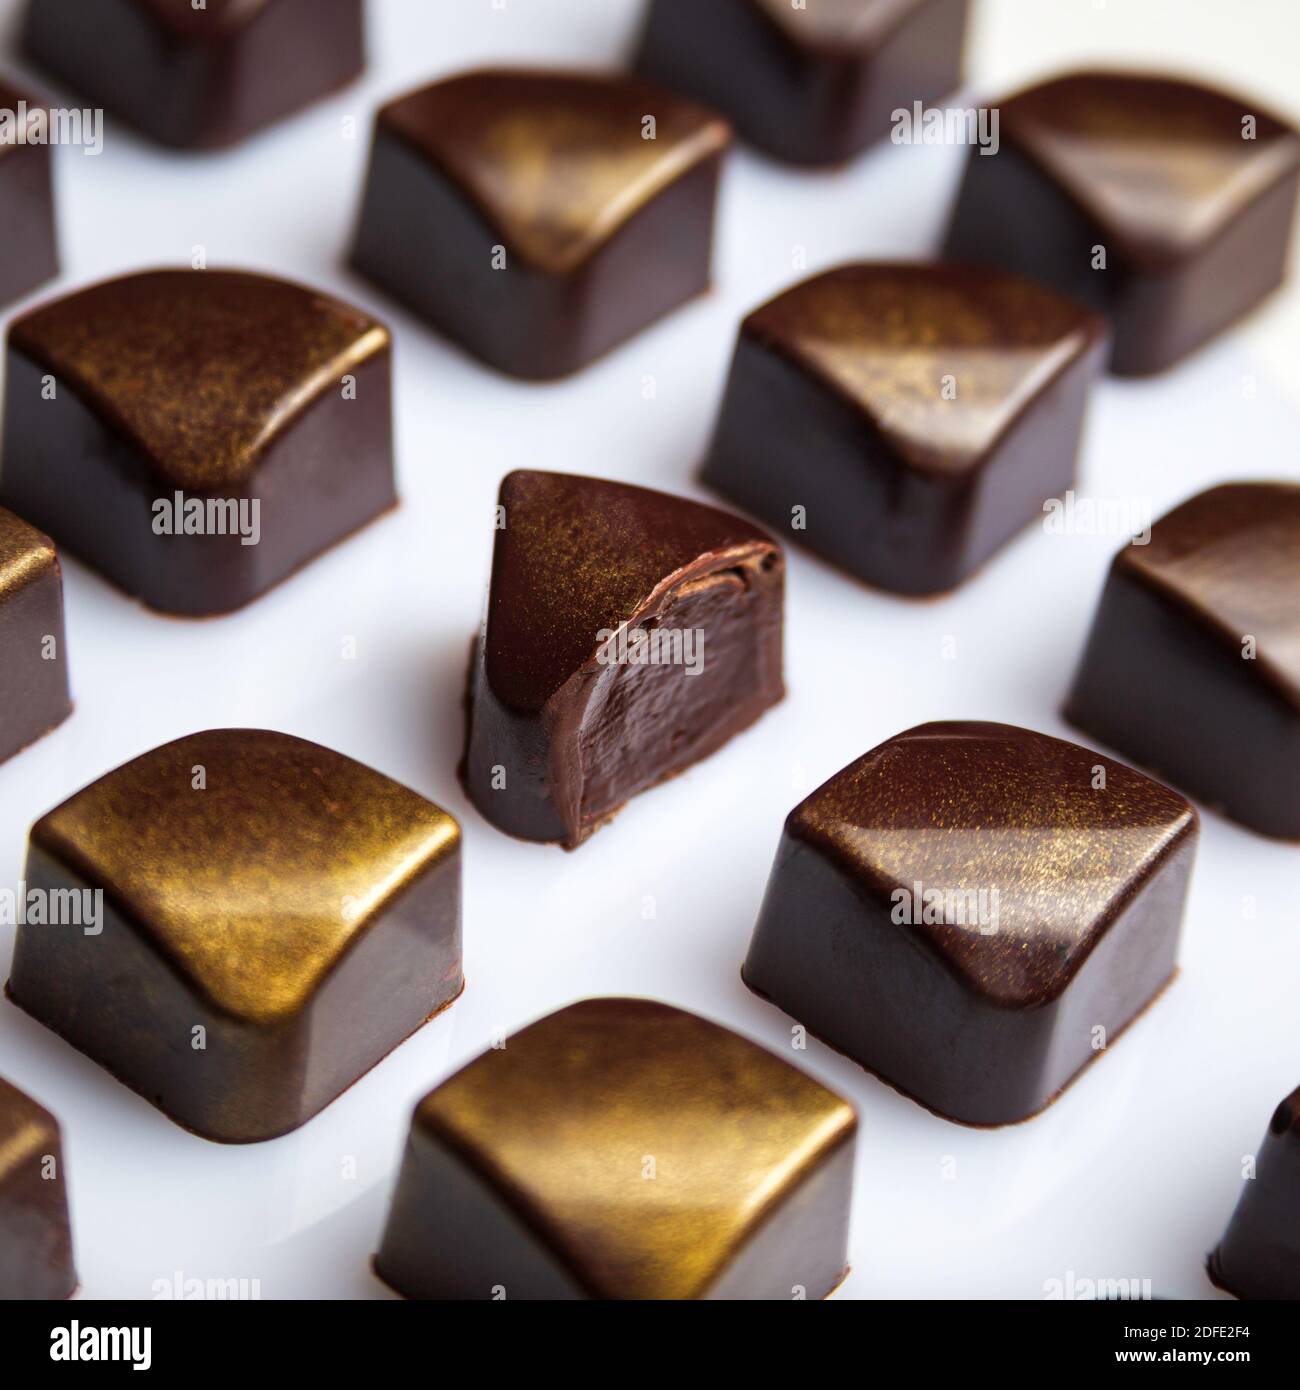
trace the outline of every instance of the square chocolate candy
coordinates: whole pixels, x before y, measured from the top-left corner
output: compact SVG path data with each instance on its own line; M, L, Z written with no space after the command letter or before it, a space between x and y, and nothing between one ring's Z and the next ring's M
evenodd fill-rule
M732 120L742 137L777 158L793 163L816 165L845 161L888 132L897 112L938 99L959 87L968 0L722 0L652 0L636 63L638 71L718 107Z
M52 149L48 139L49 112L6 83L0 82L0 213L6 232L6 247L0 262L0 305L20 298L58 272L58 255L52 181Z
M649 999L588 999L544 1018L486 1053L427 1095L417 1107L375 1269L387 1284L411 1299L761 1299L823 1298L844 1278L857 1120L850 1104L778 1056L709 1021Z
M743 320L719 419L703 471L705 482L823 557L875 586L909 595L929 594L952 588L1043 511L1044 502L1071 487L1089 387L1100 372L1106 346L1100 317L1054 292L1004 272L944 264L857 264L834 269L791 288Z
M1210 1276L1216 1285L1244 1300L1300 1300L1300 1088L1277 1107L1257 1157L1254 1174L1246 1181L1226 1233L1207 1264Z
M0 1077L0 1300L57 1300L69 1297L78 1285L73 1259L67 1190L59 1125L52 1114Z
M947 240L946 255L1018 270L1094 306L1111 320L1114 340L1110 369L1121 376L1160 372L1208 340L1262 299L1283 280L1300 175L1300 134L1253 101L1171 77L1089 70L1056 78L1000 102L999 148L972 150Z
M507 69L471 72L434 84L390 103L378 112L370 167L352 259L357 269L482 360L514 376L542 379L570 374L708 287L715 201L722 156L731 140L727 122L694 103L637 78Z
M22 40L27 57L80 96L162 144L191 150L228 146L354 80L364 66L363 0L106 0L29 0Z
M795 808L786 823L743 973L746 983L822 1039L938 1115L968 1124L999 1125L1027 1119L1045 1107L1151 1002L1173 975L1183 904L1197 840L1197 814L1182 797L1123 765L1063 740L1001 724L952 722L921 725L884 743L844 769Z
M711 755L781 699L784 560L779 547L757 527L726 512L649 489L573 475L518 470L502 482L486 619L472 655L462 779L475 806L497 827L521 838L575 847L607 822L628 799Z
M71 712L65 634L61 569L52 541L8 511L0 507L0 762L9 758L61 723Z
M157 610L191 616L222 613L242 606L396 503L393 475L389 332L366 313L296 284L249 273L215 270L158 270L98 284L32 310L9 325L1 504L11 506L116 585Z
M1300 841L1300 486L1290 482L1225 483L1181 504L1115 557L1064 713L1071 723L1227 816L1264 834Z
M39 820L31 833L25 882L46 894L98 894L98 910L77 913L78 923L29 921L18 928L8 993L15 1003L84 1052L178 1123L209 1139L242 1143L274 1138L305 1123L462 991L459 828L453 818L411 790L337 753L283 733L222 729L165 744L103 777Z

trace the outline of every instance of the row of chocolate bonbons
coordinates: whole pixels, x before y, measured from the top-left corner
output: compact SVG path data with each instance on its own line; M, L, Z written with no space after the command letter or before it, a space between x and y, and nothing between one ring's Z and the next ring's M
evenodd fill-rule
M406 1297L467 1299L822 1298L845 1278L857 1120L851 1104L769 1051L696 1015L645 999L608 998L578 1002L521 1030L436 1087L417 1105L374 1267L381 1280ZM0 1299L67 1298L77 1287L60 1127L44 1108L0 1078ZM1212 1281L1242 1298L1300 1297L1294 1173L1300 1154L1299 1090L1279 1106L1225 1236L1207 1263Z
M185 1127L227 1143L271 1139L305 1123L461 992L460 830L453 818L414 792L351 759L285 734L223 729L168 743L96 781L33 826L8 996ZM1171 980L1198 825L1190 802L1123 764L1063 740L995 723L940 723L900 733L838 774L789 814L744 969L745 981L812 1031L936 1113L975 1125L1011 1123L1035 1115L1097 1058ZM421 1296L561 1296L562 1289L601 1296L824 1296L842 1276L852 1167L853 1107L786 1063L714 1025L645 1000L588 1001L522 1032L440 1086L419 1106L378 1268L398 1291ZM1293 1117L1275 1129L1212 1274L1232 1291L1293 1295L1300 1231L1289 1182L1297 1130ZM59 1155L14 1092L13 1194L15 1260L25 1287L67 1292L72 1279L68 1240Z

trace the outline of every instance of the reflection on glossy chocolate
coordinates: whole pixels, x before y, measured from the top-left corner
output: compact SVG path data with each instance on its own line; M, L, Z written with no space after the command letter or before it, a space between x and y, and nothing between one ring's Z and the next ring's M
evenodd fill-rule
M596 479L540 472L515 472L503 479L486 621L471 663L466 751L461 774L470 798L487 819L512 835L574 847L601 826L632 796L708 756L782 698L783 557L778 546L754 526L722 511L646 489Z
M221 613L240 607L394 504L388 331L365 312L293 283L237 271L159 270L98 284L33 310L10 324L0 502L12 507L128 593L161 611L186 615Z
M1296 1090L1276 1109L1256 1160L1254 1175L1243 1182L1242 1193L1223 1240L1210 1257L1208 1268L1212 1282L1239 1298L1253 1300L1300 1300L1300 1089Z
M49 116L34 99L0 81L0 118L14 123L0 143L0 211L6 235L4 254L0 259L0 306L16 300L58 273L58 255L52 181L52 148L48 142L19 143L18 113L26 106L28 112L24 137L37 134Z
M55 549L49 538L0 507L0 763L9 758L61 723L71 712L65 636L61 570Z
M253 730L223 730L194 735L165 745L104 776L37 822L32 830L25 878L30 890L103 890L101 920L19 926L8 993L14 1002L94 1059L177 1122L208 1138L232 1143L271 1139L306 1122L461 992L459 827L450 816L414 792L346 757L289 735Z
M841 771L794 809L787 819L744 971L746 983L837 1049L942 1117L978 1126L1022 1121L1041 1110L1140 1013L1171 978L1197 831L1196 813L1181 796L1119 763L1063 740L1001 724L952 722L922 725L892 738Z
M14 1300L57 1300L69 1297L76 1288L66 1182L59 1125L54 1116L18 1089L0 1077L0 1302Z
M952 588L1041 512L1045 501L1071 487L1089 385L1099 372L1106 345L1100 318L1075 303L1015 275L953 265L859 264L828 271L788 290L744 319L703 477L706 482L828 560L875 585L900 593L928 594Z
M1300 840L1300 485L1262 482L1225 484L1191 498L1154 524L1148 544L1130 543L1114 559L1065 713L1070 722L1233 819L1271 836Z
M757 1299L824 1298L844 1277L857 1117L849 1103L773 1053L695 1015L645 999L584 1000L532 1024L434 1089L417 1106L376 1268L383 1280L408 1297L430 1299Z
M355 267L474 354L502 371L532 379L567 375L705 289L709 282L714 206L721 161L730 139L729 126L711 112L647 82L614 76L521 70L483 70L457 76L412 93L380 109L353 257Z
M947 255L1016 269L1094 306L1111 320L1114 336L1111 370L1126 376L1158 372L1196 348L1258 302L1283 280L1300 172L1300 135L1255 102L1168 77L1093 70L1057 78L1000 103L1000 149L992 156L972 150L947 241Z
M168 146L198 149L231 145L352 81L364 68L363 0L174 0L29 0L22 41L26 56L89 104L100 106L141 133Z
M717 107L733 121L742 137L777 158L801 165L843 162L889 132L896 110L936 101L959 87L968 0L820 0L798 7L787 0L653 0L635 64L639 72Z

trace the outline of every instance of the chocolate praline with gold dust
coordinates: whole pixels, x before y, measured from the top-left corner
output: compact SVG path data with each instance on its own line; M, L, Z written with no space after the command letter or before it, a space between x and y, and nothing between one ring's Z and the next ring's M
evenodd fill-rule
M4 138L0 140L0 213L6 233L5 253L0 259L0 306L20 298L59 272L52 169L53 151L48 138L49 113L38 101L4 82L0 82L0 121L4 122ZM44 132L45 139L32 138ZM25 109L25 123L19 120Z
M66 719L71 712L61 569L55 548L50 539L8 511L0 507L0 763L19 752Z
M789 289L748 315L741 325L721 409L701 475L706 483L835 565L880 588L907 595L929 595L955 587L1033 520L1041 520L1045 502L1071 488L1090 386L1101 372L1106 344L1102 319L1086 307L1016 275L957 264L863 263L833 268Z
M206 1138L237 1144L273 1138L301 1126L461 993L460 828L451 816L413 791L338 753L287 734L244 729L199 733L159 747L100 778L39 820L31 830L25 878L29 887L50 894L102 892L99 920L19 925L8 991L10 999L183 1126Z
M973 1125L1000 1125L1028 1119L1046 1106L1142 1012L1173 976L1181 919L1198 833L1197 813L1183 797L1122 764L1064 740L1003 724L940 721L892 737L833 777L791 812L786 822L743 972L745 982L820 1038L940 1116Z
M779 1056L710 1021L647 999L608 998L580 1001L525 1028L432 1090L417 1106L375 1267L380 1277L398 1292L415 1299L632 1300L821 1299L844 1279L857 1121L851 1104Z
M160 611L189 616L223 613L241 607L396 504L392 448L389 333L370 314L297 284L252 273L211 269L147 271L95 285L29 311L9 325L1 503L10 506L127 593Z
M1300 1300L1300 1088L1278 1105L1257 1156L1252 1174L1242 1184L1242 1192L1223 1239L1208 1260L1208 1275L1216 1285L1239 1298L1249 1300Z
M230 146L351 82L364 69L364 0L129 0L28 0L22 34L23 54L66 88L157 142L180 149L201 150Z
M708 757L782 698L783 554L774 541L748 522L714 508L645 488L574 475L519 470L503 479L485 622L471 659L463 782L477 809L498 828L521 838L576 847L612 817L628 799Z
M60 1129L54 1116L17 1088L0 1077L0 1300L61 1300L69 1297L76 1289L66 1176Z
M1226 483L1189 498L1115 555L1064 713L1071 723L1239 823L1279 839L1300 840L1300 486L1291 482Z
M458 75L399 98L379 110L352 260L358 270L477 357L509 375L545 380L571 374L708 287L715 199L730 128L717 114L649 82L621 75L522 69L486 69Z
M1158 73L1091 70L1063 74L999 102L999 147L971 150L946 242L945 255L1015 270L1080 299L1105 315L1114 331L1110 370L1119 375L1146 375L1164 370L1217 335L1277 287L1284 278L1300 178L1300 133L1252 99Z
M635 62L637 71L717 107L733 121L741 137L777 159L804 165L843 163L889 132L900 108L911 115L916 104L931 104L960 86L968 0L818 0L802 5L783 0L652 0Z

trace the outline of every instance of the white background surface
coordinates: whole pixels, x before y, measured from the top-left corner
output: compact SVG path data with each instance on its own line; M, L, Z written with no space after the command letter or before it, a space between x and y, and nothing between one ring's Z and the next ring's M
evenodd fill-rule
M337 748L417 788L459 816L465 829L466 994L305 1128L277 1142L232 1149L192 1137L7 1002L0 1003L0 1071L53 1109L63 1124L84 1295L143 1298L170 1276L259 1279L262 1297L385 1297L369 1270L411 1106L422 1093L504 1031L584 995L637 992L695 1009L789 1054L789 1019L744 990L738 975L784 814L814 786L880 740L927 718L990 718L1069 735L1058 713L1116 539L1024 534L954 597L919 604L873 593L796 549L789 554L787 701L713 759L636 801L575 855L506 839L470 809L455 779L466 650L481 613L498 479L515 466L587 472L706 498L695 480L741 314L796 279L795 248L806 247L807 273L850 258L923 256L937 246L963 151L882 145L840 173L795 173L738 150L725 178L714 291L566 384L519 386L471 362L342 268L376 104L428 79L488 61L612 64L629 50L641 4L627 0L371 0L371 69L361 84L233 153L190 159L156 150L109 123L103 156L56 152L63 269L57 291L145 265L186 263L201 243L211 264L264 269L315 283L376 310L394 327L401 508L238 616L193 624L149 615L72 560L64 568L76 715L52 736L0 769L0 885L17 885L29 822L90 780L156 744L201 728L246 725L283 729ZM982 1133L939 1121L815 1042L796 1060L856 1102L862 1121L848 1298L1042 1296L1046 1279L1147 1277L1162 1296L1213 1296L1202 1261L1221 1233L1273 1108L1300 1080L1295 997L1300 971L1300 849L1264 841L1207 814L1176 986L1046 1114L1024 1126ZM1224 478L1300 477L1300 292L1293 286L1233 334L1162 378L1097 388L1081 465L1083 493L1148 498L1157 511ZM1300 5L1276 0L976 0L970 90L989 96L1055 69L1099 59L1175 67L1227 83L1300 118ZM4 5L9 71L30 76L12 52L13 5ZM8 962L13 929L0 928L0 961Z

